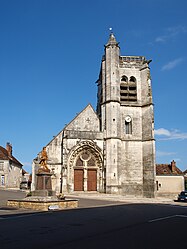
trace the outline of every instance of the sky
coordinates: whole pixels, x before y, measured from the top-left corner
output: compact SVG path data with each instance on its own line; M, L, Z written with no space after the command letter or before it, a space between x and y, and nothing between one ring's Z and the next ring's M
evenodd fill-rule
M96 83L99 74L101 59L104 52L104 46L107 42L110 34L109 28L112 28L117 41L120 42L121 55L131 55L144 56L148 59L152 59L150 66L151 72L155 119L156 159L156 163L169 163L173 160L177 161L177 166L183 171L187 169L187 105L186 101L187 83L186 77L187 61L187 0L181 0L97 0L91 1L85 0L0 0L0 107L0 145L6 148L6 143L10 142L13 147L13 155L24 165L24 169L30 172L32 161L42 149L56 135L89 103L96 109L97 91Z

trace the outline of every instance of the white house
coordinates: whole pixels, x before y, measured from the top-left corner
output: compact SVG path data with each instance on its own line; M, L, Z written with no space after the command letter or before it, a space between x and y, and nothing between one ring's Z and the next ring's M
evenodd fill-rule
M157 196L161 196L174 197L178 195L179 193L185 189L184 182L184 175L182 171L176 166L176 162L174 160L170 163L172 164L157 164L156 167L156 192Z
M12 146L9 142L8 144L7 142L6 149L1 146L0 147L0 188L3 189L7 189L11 188L18 189L20 188L20 184L22 176L22 166L23 166L12 154Z

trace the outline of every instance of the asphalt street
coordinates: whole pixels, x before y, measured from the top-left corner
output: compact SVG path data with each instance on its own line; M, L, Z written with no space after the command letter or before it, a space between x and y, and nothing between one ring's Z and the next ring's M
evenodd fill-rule
M165 204L155 203L150 204L140 203L129 204L129 203L104 200L98 200L83 198L79 198L80 208L59 211L41 212L24 212L24 211L17 213L10 210L5 210L6 214L0 213L0 248L3 249L20 249L25 248L29 249L33 248L58 249L96 248L116 249L120 248L131 249L137 248L144 249L170 249L174 248L181 249L186 248L187 207L187 204L179 205L176 203Z

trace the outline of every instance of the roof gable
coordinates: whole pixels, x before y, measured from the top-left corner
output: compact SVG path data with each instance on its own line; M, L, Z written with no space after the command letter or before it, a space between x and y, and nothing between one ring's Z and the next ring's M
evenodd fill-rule
M186 169L183 173L183 174L187 174L187 170Z
M71 121L55 136L53 138L46 146L46 147L52 143L57 137L62 136L63 132L66 131L85 131L100 132L100 122L98 117L93 108L91 104L89 104Z
M8 153L6 149L0 146L0 160L9 160L8 155Z
M99 119L93 108L89 103L72 121L64 128L67 130L85 131L94 131L98 132L100 131L99 129L100 125L99 123Z
M0 147L0 160L9 160L20 166L24 166L13 156L9 156L8 151L4 148L1 146Z

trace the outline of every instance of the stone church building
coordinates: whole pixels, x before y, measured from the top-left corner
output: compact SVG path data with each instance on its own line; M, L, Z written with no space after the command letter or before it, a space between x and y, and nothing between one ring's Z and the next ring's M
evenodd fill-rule
M97 83L98 88L97 95L97 105L96 112L90 104L85 107L70 123L45 146L48 157L47 164L52 173L52 189L58 193L69 193L81 191L95 191L105 193L150 197L154 197L155 189L155 151L154 128L154 118L150 71L149 66L150 60L146 60L144 56L121 56L119 44L116 39L113 33L111 33L102 58L100 74ZM33 177L32 189L35 189L36 182L35 175L37 171L41 153L33 161L32 173Z

